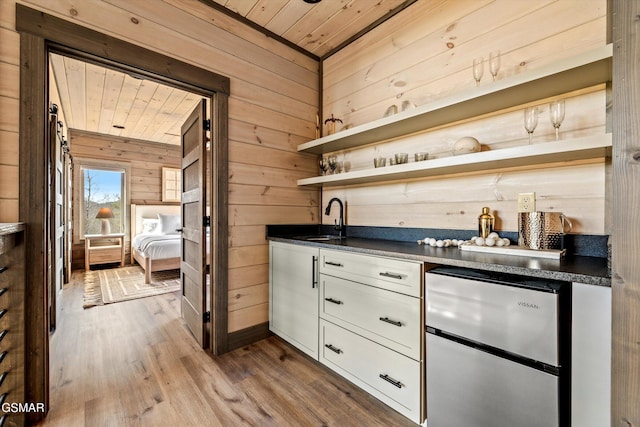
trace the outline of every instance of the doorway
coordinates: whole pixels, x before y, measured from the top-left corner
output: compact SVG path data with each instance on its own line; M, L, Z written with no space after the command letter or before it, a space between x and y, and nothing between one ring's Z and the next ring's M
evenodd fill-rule
M50 148L46 136L47 131L48 53L52 51L79 57L87 61L115 68L200 94L211 100L211 147L208 157L212 169L218 172L210 177L212 184L207 196L211 201L210 231L218 243L210 258L211 295L210 312L212 337L209 349L214 355L227 352L227 299L228 217L227 208L228 186L227 126L229 79L191 65L106 35L42 13L22 5L16 5L16 28L20 34L21 57L20 88L20 202L19 219L26 224L27 263L31 266L26 272L26 281L31 286L25 302L26 363L30 368L26 376L26 401L49 403L48 337L49 333L49 320L47 314L48 297L46 292L47 262L46 251L50 244L47 229L46 205L48 200L47 174ZM29 422L37 421L44 414L34 414Z

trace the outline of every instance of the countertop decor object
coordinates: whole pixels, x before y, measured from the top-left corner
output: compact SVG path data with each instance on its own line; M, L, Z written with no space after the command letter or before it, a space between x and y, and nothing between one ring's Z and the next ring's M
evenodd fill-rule
M481 151L481 144L476 138L472 137L464 137L455 142L453 149L453 155L459 155L473 153Z

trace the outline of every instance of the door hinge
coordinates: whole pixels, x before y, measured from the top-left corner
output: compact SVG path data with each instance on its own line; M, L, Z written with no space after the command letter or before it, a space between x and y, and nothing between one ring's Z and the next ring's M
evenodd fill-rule
M205 216L203 219L203 226L208 227L210 226L211 217L209 216Z
M203 130L208 131L212 130L211 129L211 123L210 119L205 119L203 122Z
M209 311L207 311L203 313L203 319L204 323L210 323L211 321L211 312Z

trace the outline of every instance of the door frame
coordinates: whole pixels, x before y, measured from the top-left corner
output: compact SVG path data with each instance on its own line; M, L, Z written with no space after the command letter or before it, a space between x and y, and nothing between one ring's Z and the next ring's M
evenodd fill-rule
M48 125L48 53L54 51L107 67L134 74L207 97L211 103L211 149L209 153L212 168L216 173L212 174L209 195L212 204L211 215L211 234L217 238L211 240L210 278L211 282L211 330L210 351L215 355L228 351L228 114L229 78L147 49L27 7L16 4L16 29L20 34L20 47L19 200L19 220L26 224L25 239L27 262L30 268L26 269L25 324L25 353L26 363L25 402L43 402L48 411L49 404L49 330L47 310L46 279L47 218L48 188L47 176L50 148L46 136ZM44 417L43 413L31 413L28 421L33 422Z

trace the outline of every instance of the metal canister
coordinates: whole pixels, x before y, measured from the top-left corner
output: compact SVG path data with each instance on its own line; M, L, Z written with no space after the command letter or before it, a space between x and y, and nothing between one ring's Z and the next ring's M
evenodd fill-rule
M489 213L490 211L489 207L483 207L481 215L478 218L478 228L479 236L485 238L493 231L495 222L495 218Z
M519 213L518 223L519 233L519 245L528 247L532 249L561 249L563 245L563 240L564 234L570 231L572 227L571 221L563 214L559 212L523 212Z

